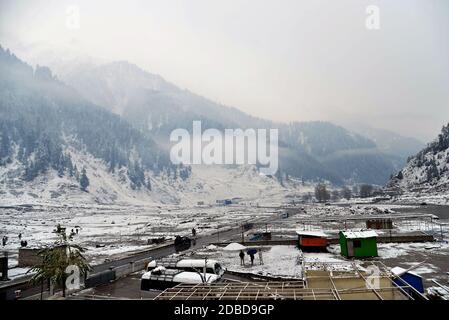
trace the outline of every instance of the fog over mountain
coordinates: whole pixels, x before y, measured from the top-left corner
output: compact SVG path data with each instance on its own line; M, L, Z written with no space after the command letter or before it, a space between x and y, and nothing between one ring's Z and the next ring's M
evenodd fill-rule
M236 5L232 2L199 0L138 1L130 0L125 6L122 1L50 0L39 0L28 2L0 0L0 42L21 56L20 47L48 42L49 48L80 53L87 56L100 57L103 62L128 61L147 71L160 75L179 86L223 104L233 106L251 115L275 121L327 121L338 123L349 121L376 128L380 128L425 141L431 140L449 117L447 89L449 85L449 18L449 3L445 0L422 1L418 0L381 0L374 3L365 0L327 1L286 0L282 5L273 0L248 0ZM366 28L368 5L377 5L380 13L380 29L372 30ZM58 67L51 65L54 72L59 73ZM66 60L67 53L58 57Z
M280 170L278 174L281 180L289 175L300 179L312 181L329 181L334 184L353 183L371 183L381 185L385 183L393 172L402 167L407 156L400 150L381 150L373 140L328 122L303 122L281 123L253 117L235 108L221 105L191 92L180 88L159 76L145 71L133 64L123 61L102 64L92 59L87 60L80 58L70 59L64 62L52 60L50 53L46 61L54 64L59 71L57 78L76 90L78 94L94 105L98 105L124 119L142 134L156 141L162 153L168 154L169 136L172 129L183 128L191 130L193 120L201 120L203 129L210 128L278 128L280 136ZM397 147L402 144L398 140Z
M186 3L178 0L141 2L132 0L124 7L120 2L56 1L34 1L30 4L7 0L0 0L0 41L2 48L2 87L1 176L12 191L40 180L55 181L68 178L60 189L80 188L84 166L92 184L85 191L100 201L147 196L155 201L179 201L183 197L175 190L191 183L205 187L204 181L198 183L198 168L173 165L168 158L170 133L176 128L191 130L193 121L200 120L204 129L279 128L279 169L275 176L256 181L263 188L274 185L281 188L291 179L315 183L324 181L335 185L370 184L383 185L407 163L407 159L423 148L423 141L429 141L449 117L449 68L448 23L449 5L444 1L425 2L400 0L379 2L380 28L371 31L366 25L368 1L347 0L352 5L343 7L336 2L308 1L288 1L282 7L272 0L246 1L238 6L227 2L213 3L202 0ZM255 179L253 169L244 167L234 168ZM102 184L108 185L111 191L101 200Z

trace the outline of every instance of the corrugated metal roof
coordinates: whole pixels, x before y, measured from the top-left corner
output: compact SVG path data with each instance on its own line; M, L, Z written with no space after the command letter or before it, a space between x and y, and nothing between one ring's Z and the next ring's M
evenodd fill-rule
M322 237L327 237L327 236L324 232L320 231L316 231L310 230L309 231L305 230L298 230L295 232L299 235L307 236Z
M367 230L363 231L342 231L342 233L347 239L351 239L368 238L377 237L377 233L374 231L370 230Z

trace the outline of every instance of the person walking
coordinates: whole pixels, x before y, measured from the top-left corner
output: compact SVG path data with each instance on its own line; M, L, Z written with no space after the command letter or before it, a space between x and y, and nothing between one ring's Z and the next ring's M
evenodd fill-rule
M240 265L243 266L244 266L244 259L245 255L243 251L244 250L240 250L239 256L240 258Z
M192 228L192 236L195 237L196 235L196 229L194 228Z
M5 246L7 244L8 238L7 236L3 236L2 241L2 246Z
M252 251L249 255L250 255L251 265L252 267L254 264L254 257L255 259L254 254Z

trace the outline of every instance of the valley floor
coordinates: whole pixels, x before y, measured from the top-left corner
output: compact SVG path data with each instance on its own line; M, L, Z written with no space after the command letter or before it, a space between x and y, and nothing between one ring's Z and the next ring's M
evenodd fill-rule
M271 232L274 240L296 239L295 230L320 230L335 238L339 230L366 228L366 219L384 216L393 217L394 234L407 234L415 232L424 232L435 236L437 242L411 243L378 243L379 257L374 258L383 262L389 267L400 266L406 269L415 265L420 264L414 271L423 277L427 286L432 286L432 278L447 284L447 274L449 262L449 246L448 242L449 220L447 206L427 206L396 204L364 204L351 203L327 205L313 204L287 205L265 199L265 204L246 203L224 206L180 206L176 205L136 206L101 205L79 207L57 206L26 206L4 207L0 209L0 236L8 236L8 244L1 249L9 252L10 276L22 276L28 268L17 268L18 249L20 246L19 233L32 249L52 244L57 238L53 231L58 224L75 231L74 242L87 248L86 257L94 265L117 259L157 246L153 244L147 244L149 239L165 237L171 242L175 235L185 235L190 236L192 227L196 229L199 237L208 235L217 241L240 241L242 235L238 233L229 239L220 239L220 233L231 228L236 229L249 222L253 223L252 229L245 231L243 235L247 241L257 233L267 231ZM309 263L334 262L343 263L351 261L341 256L339 245L329 245L327 253L301 253L295 246L265 246L257 248L263 252L264 265L259 265L257 255L254 267L249 265L248 257L245 266L241 266L236 252L225 252L218 246L206 246L186 251L183 255L205 257L218 260L229 270L267 275L297 277L301 275L300 261L304 260ZM378 234L383 235L390 231L379 229Z

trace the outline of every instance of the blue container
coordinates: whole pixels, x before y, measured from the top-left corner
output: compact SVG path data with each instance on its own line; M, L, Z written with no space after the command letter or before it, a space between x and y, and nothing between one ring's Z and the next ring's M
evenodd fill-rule
M423 282L422 278L414 273L407 272L401 275L400 274L400 278L406 282L420 293L424 293L424 289ZM399 279L397 278L393 280L395 284L402 287L407 286ZM405 291L411 295L412 295L412 290L408 288L404 288Z

